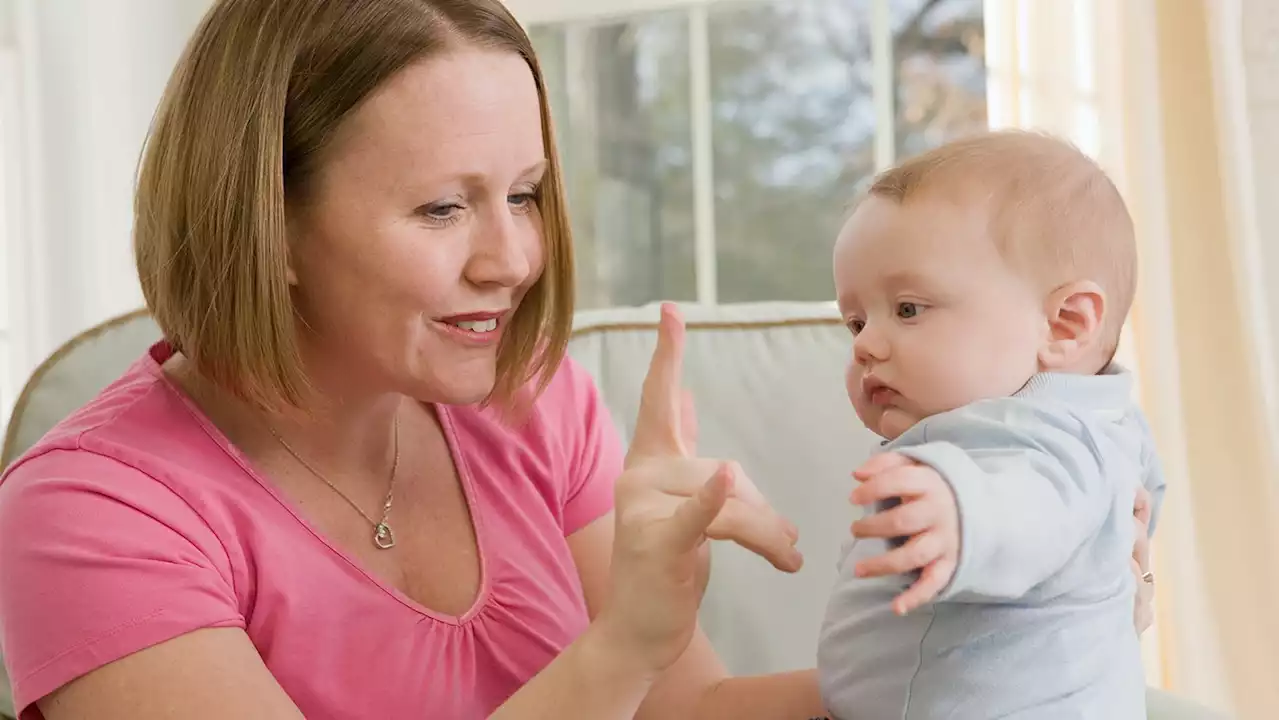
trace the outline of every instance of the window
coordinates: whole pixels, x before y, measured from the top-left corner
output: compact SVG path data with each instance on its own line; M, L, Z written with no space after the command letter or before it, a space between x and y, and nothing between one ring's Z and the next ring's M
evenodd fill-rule
M565 172L579 261L581 306L637 305L660 298L706 302L831 299L830 248L857 183L897 159L987 126L983 0L631 0L627 12L601 18L598 3L563 1L512 4L531 34L546 75Z

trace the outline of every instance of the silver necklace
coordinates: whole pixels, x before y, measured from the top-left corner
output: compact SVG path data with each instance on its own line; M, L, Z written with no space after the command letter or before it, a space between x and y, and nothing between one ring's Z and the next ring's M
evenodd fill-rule
M268 430L288 453L312 474L328 486L373 526L373 543L379 549L386 550L395 546L394 532L389 524L389 516L393 502L393 495L400 458L399 437L399 413L397 412L394 419L393 443L394 455L388 488L383 505L380 520L375 520L321 473L299 455L277 432L269 423Z

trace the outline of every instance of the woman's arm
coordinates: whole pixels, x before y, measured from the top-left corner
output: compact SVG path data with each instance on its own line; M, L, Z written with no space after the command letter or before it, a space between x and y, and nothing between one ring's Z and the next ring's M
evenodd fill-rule
M790 720L804 720L824 716L826 712L820 699L816 670L802 670L769 675L729 678L717 684L701 698L692 717L703 718L776 718Z
M244 631L238 628L213 628L198 630L158 644L98 668L56 690L37 703L46 720L220 720L224 718L254 718L258 720L301 720L303 715L272 676ZM609 647L608 629L597 625L585 633L490 717L494 720L532 720L586 717L613 720L632 719L655 678L638 665L628 665L625 656Z
M1139 635L1146 631L1154 622L1153 600L1154 596L1154 577L1149 572L1151 568L1150 558L1149 525L1152 517L1151 494L1144 488L1139 488L1134 506L1135 540L1131 562L1132 571L1137 579L1134 612L1134 626Z
M744 720L802 720L824 714L819 695L816 672L804 671L762 676L730 678L706 637L699 628L678 661L665 672L652 687L636 715L637 720L659 720L667 718L732 718ZM594 618L603 606L609 589L609 566L614 536L614 520L611 514L593 522L569 537L568 542L580 575L590 615Z
M193 631L132 654L83 675L36 702L46 720L174 720L220 720L224 718L257 718L263 720L301 720L303 715L272 676L246 634L240 628L212 628Z
M625 655L616 651L616 644L605 627L594 622L588 629L535 677L527 683L490 716L490 720L549 720L574 717L595 718L602 720L629 720L636 717L637 710L657 678L642 665L628 661Z

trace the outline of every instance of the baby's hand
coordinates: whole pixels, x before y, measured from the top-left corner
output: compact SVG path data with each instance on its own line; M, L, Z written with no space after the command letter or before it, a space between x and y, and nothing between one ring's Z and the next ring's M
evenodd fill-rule
M936 471L897 453L884 453L874 457L853 473L860 484L851 495L851 503L868 506L878 501L899 498L902 504L860 519L851 526L855 538L889 538L911 536L905 544L879 556L860 561L853 570L857 577L870 577L906 573L923 568L919 579L893 601L893 610L900 616L930 601L945 587L955 573L960 542L958 509L952 490Z

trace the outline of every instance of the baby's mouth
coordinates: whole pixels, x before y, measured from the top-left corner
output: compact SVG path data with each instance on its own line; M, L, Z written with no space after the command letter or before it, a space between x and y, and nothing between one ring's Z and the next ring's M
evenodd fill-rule
M862 386L862 391L864 395L873 406L884 408L892 404L900 396L892 387L872 376L868 376L863 379Z

